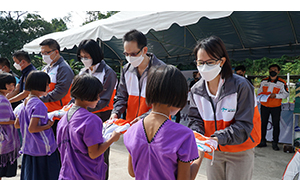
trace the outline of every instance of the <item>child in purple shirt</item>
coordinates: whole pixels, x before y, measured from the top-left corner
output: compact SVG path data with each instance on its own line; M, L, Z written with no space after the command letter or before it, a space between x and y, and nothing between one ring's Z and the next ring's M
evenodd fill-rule
M196 176L204 154L198 151L193 132L188 128L182 125L169 120L169 115L175 115L179 110L185 106L187 100L188 86L185 78L177 68L171 65L165 65L167 66L154 67L150 69L148 76L146 88L146 102L150 105L152 105L152 110L150 114L130 127L124 135L124 143L129 152L128 170L130 175L138 180L162 180L166 179L173 180L178 179L187 180L194 179ZM194 162L190 164L193 160Z
M74 104L58 123L57 130L57 142L61 157L62 165L59 176L59 180L80 180L84 179L93 180L105 180L107 166L104 161L104 156L103 154L111 144L119 139L121 133L113 132L112 137L105 142L102 136L102 120L96 115L88 111L87 108L95 108L99 100L99 95L103 89L101 82L95 77L88 74L75 76L71 90L71 95L75 100Z
M40 71L32 71L28 76L25 85L25 90L30 91L30 93L21 106L16 118L15 127L20 129L22 135L23 143L20 152L23 156L22 163L21 176L21 180L57 180L60 168L59 157L53 131L51 127L54 123L48 119L47 113L47 109L43 102L38 97L45 95L49 88L50 78L48 74L44 72Z
M16 176L18 152L20 147L20 142L17 131L14 127L15 118L12 107L6 96L8 93L12 92L15 86L16 81L13 75L6 73L0 73L0 180L3 177L12 177Z

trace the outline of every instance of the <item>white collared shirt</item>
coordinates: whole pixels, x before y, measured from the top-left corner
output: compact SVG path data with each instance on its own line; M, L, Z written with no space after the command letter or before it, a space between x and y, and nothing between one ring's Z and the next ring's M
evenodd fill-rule
M221 75L220 77L219 83L218 85L218 89L216 95L214 95L210 92L207 81L205 81L206 89L206 90L208 94L212 99L214 107L215 107L218 100L218 99L222 85L224 84L225 80L221 78Z

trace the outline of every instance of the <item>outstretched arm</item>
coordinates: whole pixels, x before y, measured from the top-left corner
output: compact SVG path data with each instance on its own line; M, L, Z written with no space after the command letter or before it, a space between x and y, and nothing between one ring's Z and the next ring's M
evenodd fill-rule
M22 92L14 96L9 99L10 103L13 103L24 99L29 95L30 91L23 90Z
M189 179L194 180L196 177L201 164L204 157L204 152L202 151L198 151L199 155L199 158L192 163L190 167L191 171L190 169L191 176L190 176L191 178Z
M204 152L200 151L198 151L199 155L199 158L195 160L191 165L190 162L186 162L178 161L178 169L177 180L194 180L196 177L201 164L204 156Z
M135 177L135 175L132 164L132 158L130 154L129 153L128 164L128 172L131 177Z
M109 139L105 142L101 144L97 144L90 146L88 146L88 153L90 158L93 159L94 159L98 157L105 152L112 143L116 141L120 138L121 133L118 133L114 131L110 139Z
M8 120L10 121L6 121L0 122L1 125L5 125L14 124L16 122L13 120Z

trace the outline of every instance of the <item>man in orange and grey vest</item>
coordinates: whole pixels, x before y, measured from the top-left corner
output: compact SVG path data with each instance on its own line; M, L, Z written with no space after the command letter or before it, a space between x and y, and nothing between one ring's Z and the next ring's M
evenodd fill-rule
M265 94L265 95L269 95L267 102L261 102L261 124L262 122L261 131L262 131L260 144L256 147L267 147L265 135L266 136L268 120L271 113L272 118L273 130L273 139L272 146L273 150L278 151L279 149L278 145L280 130L281 103L283 98L287 98L289 94L288 89L286 83L282 78L278 77L281 68L276 64L272 64L274 65L269 66L269 75L271 76L264 78L261 82L260 87L257 92L258 95Z
M123 67L120 79L120 82L117 89L116 97L110 119L120 118L122 114L126 111L126 119L124 116L123 118L130 122L139 120L143 118L149 114L151 107L146 104L145 94L147 77L148 71L152 66L158 66L166 64L160 60L152 53L148 53L147 40L146 36L142 32L135 30L131 30L125 34L123 38L124 48L124 54L128 63Z
M71 100L70 92L71 86L74 76L74 74L68 63L67 64L61 55L60 57L60 47L57 41L53 39L46 39L40 43L41 49L41 53L43 60L47 65L41 70L45 72L50 76L51 81L50 85L50 89L46 95L39 98L44 102L48 109L48 112L50 112L61 109ZM56 137L56 132L57 120L52 127Z

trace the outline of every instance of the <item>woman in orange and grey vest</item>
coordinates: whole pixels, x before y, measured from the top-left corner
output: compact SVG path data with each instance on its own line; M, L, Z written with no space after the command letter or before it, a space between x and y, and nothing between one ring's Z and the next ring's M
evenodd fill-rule
M98 78L103 85L103 90L100 94L100 99L98 103L94 109L89 109L89 111L99 116L104 123L108 119L109 119L111 112L113 108L113 101L116 91L116 87L118 82L116 74L112 68L107 65L103 59L104 57L103 53L101 48L96 41L91 39L87 40L84 40L79 44L77 52L78 59L83 63L85 67L81 70L79 74L88 73Z
M89 111L99 116L103 122L109 119L111 112L113 108L113 101L116 91L116 87L118 82L116 74L111 67L108 66L103 59L104 57L101 47L99 46L97 42L91 39L86 40L82 40L78 47L77 54L79 60L83 63L85 67L81 70L79 74L87 73L92 75L99 79L103 86L103 90L100 94L100 99L94 109L88 108ZM104 156L105 160L104 160L107 165L106 179L108 179L109 171L109 153L110 149L109 148L105 151Z
M258 110L253 86L244 78L235 74L232 74L232 70L229 57L224 44L222 40L216 36L212 36L202 40L195 47L194 52L196 59L197 68L200 73L202 78L191 88L191 92L192 96L189 111L189 122L188 126L192 129L209 137L218 141L218 147L214 154L213 166L211 163L212 159L207 161L206 173L209 180L220 180L224 179L237 180L251 180L254 166L254 148L260 141L260 134L261 128L260 115Z

